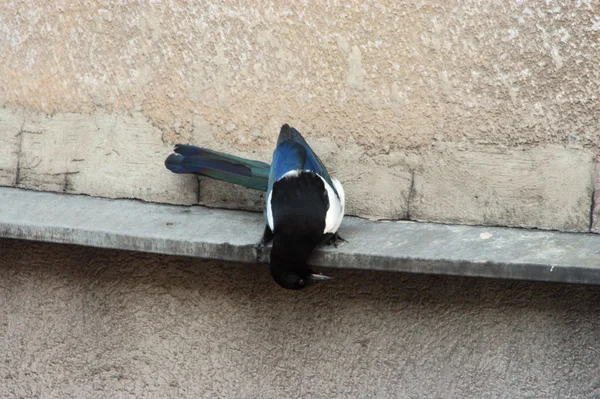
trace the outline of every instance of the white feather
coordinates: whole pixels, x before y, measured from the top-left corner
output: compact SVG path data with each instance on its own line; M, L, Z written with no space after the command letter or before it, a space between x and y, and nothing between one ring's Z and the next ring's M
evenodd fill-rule
M335 189L337 192L339 196L339 200L341 205L341 212L337 221L336 225L334 226L333 233L337 232L342 222L343 218L345 214L345 192L342 185L340 181L335 178L331 178L332 181Z
M326 225L323 233L335 233L340 226L344 215L345 201L345 195L341 183L336 179L332 178L332 181L339 195L339 198L334 190L322 177L317 175L322 179L328 194L329 204L329 208L326 215Z
M274 232L274 225L272 209L271 202L272 190L269 194L267 201L267 219L268 225L272 232L273 230Z

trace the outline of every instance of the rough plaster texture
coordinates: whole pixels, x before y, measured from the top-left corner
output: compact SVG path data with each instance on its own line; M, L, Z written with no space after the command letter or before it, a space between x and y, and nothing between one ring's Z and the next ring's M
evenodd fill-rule
M161 169L161 161L175 142L198 144L268 161L280 126L285 121L299 128L348 189L348 213L373 218L411 218L413 209L420 219L467 223L529 226L577 231L589 229L591 198L586 160L600 151L599 1L496 2L460 1L419 3L399 1L289 2L264 0L252 2L116 1L80 2L35 0L29 2L5 1L0 4L0 88L0 127L24 126L19 140L24 170L14 157L15 139L8 131L0 132L3 141L0 182L24 187L176 203L200 202L207 205L258 209L256 195L243 190L227 194L227 187L208 184L204 196L193 178L171 176ZM419 197L417 207L411 204L414 195L444 194L434 183L469 181L461 195L450 192L452 198L465 197L462 212L430 205L444 203L444 198ZM463 168L442 168L432 154L443 145L464 147ZM506 159L494 156L480 168L482 144L493 154L512 148L514 180L508 181L502 169ZM570 182L554 172L572 159L582 174L572 190L563 190ZM550 150L561 163L549 166L549 157L535 157ZM475 192L485 198L494 195L494 201L472 199Z
M600 393L600 288L596 287L332 270L333 281L300 294L279 289L270 279L266 267L208 262L195 259L6 240L0 240L0 384L2 398L31 398L226 397L270 398L295 397L466 398L597 398Z

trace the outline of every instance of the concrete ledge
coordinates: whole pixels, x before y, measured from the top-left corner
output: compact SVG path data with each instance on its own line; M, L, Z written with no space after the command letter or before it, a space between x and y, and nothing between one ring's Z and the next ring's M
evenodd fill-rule
M592 284L600 284L600 236L592 234L579 234L504 228L492 228L405 222L374 222L348 216L340 229L340 234L349 241L336 248L319 248L311 259L311 263L316 266L519 279ZM263 228L263 214L238 211L145 203L131 200L117 200L31 191L5 187L0 189L0 236L10 238L189 256L229 261L254 263L256 259L254 246L260 239Z

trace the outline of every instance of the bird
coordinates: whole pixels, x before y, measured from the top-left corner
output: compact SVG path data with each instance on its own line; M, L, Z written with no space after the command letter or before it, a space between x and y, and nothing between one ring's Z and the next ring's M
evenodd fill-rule
M174 151L165 161L165 166L174 173L194 173L261 191L266 192L266 201L264 209L265 227L261 241L257 246L257 261L264 247L272 242L269 271L275 282L281 287L292 290L299 290L331 278L315 272L306 263L315 246L323 243L337 246L339 241L346 241L337 234L345 213L345 192L340 181L330 176L322 162L308 144L298 130L285 123L281 128L270 165L260 161L251 160L191 145L176 144Z
M307 264L308 258L317 245L324 242L331 243L337 246L337 241L341 239L337 233L343 219L345 210L345 194L342 184L336 179L331 177L323 164L299 132L285 123L281 128L276 147L273 154L269 176L265 210L267 222L261 245L273 241L270 256L270 273L274 280L281 286L288 289L297 290L331 278L325 275L314 273Z

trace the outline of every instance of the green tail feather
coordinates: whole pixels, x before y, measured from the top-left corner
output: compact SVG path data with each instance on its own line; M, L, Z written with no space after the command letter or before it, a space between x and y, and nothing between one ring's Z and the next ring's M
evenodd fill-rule
M165 164L168 169L175 173L192 173L206 176L214 179L223 181L266 192L268 185L268 177L270 169L270 165L263 162L246 159L232 155L188 145L176 145L175 150L176 154L172 154L166 159Z

